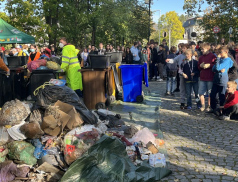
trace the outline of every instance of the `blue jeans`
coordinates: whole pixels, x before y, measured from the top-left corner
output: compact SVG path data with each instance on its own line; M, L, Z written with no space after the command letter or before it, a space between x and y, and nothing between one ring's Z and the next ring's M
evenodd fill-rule
M141 61L139 60L137 61L133 60L133 64L141 64Z
M213 83L212 81L200 81L199 84L199 95L201 96L202 95L206 95L206 94L210 95Z
M225 101L225 95L227 86L223 85L225 86L216 85L218 84L213 84L210 96L211 102L211 107L214 111L216 109L217 101L216 97L218 93L219 97L219 102L220 106L223 106Z
M174 92L176 85L176 77L167 77L166 87L166 91L171 93Z
M187 102L187 106L192 106L192 100L191 96L192 92L192 87L195 94L195 98L197 101L195 102L197 102L197 106L201 105L200 104L200 102L198 100L199 99L198 94L198 82L186 82L185 86L186 88Z

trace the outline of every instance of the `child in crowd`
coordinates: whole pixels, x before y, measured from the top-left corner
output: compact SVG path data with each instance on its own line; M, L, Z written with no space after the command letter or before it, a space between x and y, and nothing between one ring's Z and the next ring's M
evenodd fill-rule
M173 97L174 96L174 92L176 85L176 78L178 67L177 69L177 64L175 61L174 63L170 64L172 63L167 63L166 66L167 75L166 90L166 94L164 95L170 95L170 93ZM177 56L176 53L176 47L174 46L172 46L170 52L172 52L168 55L168 59L173 59Z
M227 84L227 91L225 96L226 100L225 99L224 107L220 107L222 108L222 113L219 117L220 120L229 120L231 116L232 119L238 119L238 91L236 90L237 86L237 83L234 81L229 81Z
M182 71L181 66L184 62L186 58L185 53L186 49L187 51L188 46L187 44L183 44L182 47L182 52L184 52L173 59L166 59L166 62L169 63L176 63L179 69L179 73L180 83L180 93L181 103L180 107L181 109L185 109L186 94L185 85L185 80L183 76L183 69Z
M186 63L185 61L183 65L182 63L183 73L184 74L182 74L185 80L185 84L187 99L187 109L192 109L192 101L191 97L192 93L192 88L194 92L197 104L198 109L199 108L201 107L200 104L198 94L198 84L199 74L198 65L198 61L192 59L193 53L192 49L187 49L185 53L186 57Z
M217 63L213 66L212 71L215 72L213 82L213 84L210 96L211 100L211 110L208 112L211 113L217 114L216 109L217 101L216 97L218 93L219 96L220 108L222 108L224 104L225 100L225 95L228 79L228 71L233 65L233 61L228 56L229 50L226 46L222 46L220 49L219 54L217 57L216 62Z
M163 81L163 70L165 63L166 57L167 57L166 53L164 49L164 46L163 45L159 45L159 49L157 59L157 65L158 69L159 77L157 81Z
M213 80L214 74L212 70L212 66L213 67L215 63L216 57L213 53L210 52L210 45L207 43L203 43L201 46L201 50L203 54L203 55L199 57L198 66L199 71L200 69L200 75L199 90L198 92L199 94L202 107L199 109L204 112L205 108L207 112L210 111L210 95L213 83ZM208 100L208 105L206 109L205 107L205 97L203 97L207 94L209 95Z

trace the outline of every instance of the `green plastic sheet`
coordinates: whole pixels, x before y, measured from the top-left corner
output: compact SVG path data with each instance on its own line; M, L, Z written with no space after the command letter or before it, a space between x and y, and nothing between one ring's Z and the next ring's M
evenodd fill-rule
M123 143L118 139L113 137L109 137L105 135L92 146L84 156L76 160L70 167L65 174L61 180L61 182L154 182L159 180L171 174L171 170L164 168L152 168L149 164L145 162L141 165L137 167L132 162L129 158L126 151Z

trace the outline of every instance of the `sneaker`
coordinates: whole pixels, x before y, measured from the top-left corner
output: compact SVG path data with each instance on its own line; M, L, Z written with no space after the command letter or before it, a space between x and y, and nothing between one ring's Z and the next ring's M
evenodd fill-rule
M209 105L205 110L208 112L212 109L211 108Z
M181 89L177 88L173 91L176 92L180 92L180 90Z
M165 96L169 96L170 94L171 93L167 92L166 91Z
M157 79L160 79L160 76L157 76Z
M228 116L222 115L217 118L220 120L224 120L229 121L230 119L230 117Z
M213 109L212 108L208 111L205 112L207 113L214 113Z
M171 92L171 96L175 96L174 92Z
M205 105L203 105L200 107L200 111L203 112L205 109Z
M180 109L185 109L185 105L186 104L182 103L181 102Z
M193 108L190 106L186 106L186 109L191 110Z
M159 79L156 81L162 82L163 80L164 79Z

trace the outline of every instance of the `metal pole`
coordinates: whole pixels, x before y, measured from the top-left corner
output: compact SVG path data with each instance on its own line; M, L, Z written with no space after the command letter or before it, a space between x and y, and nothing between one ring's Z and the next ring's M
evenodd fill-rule
M151 4L151 0L149 0L149 23L148 36L148 43L150 40L150 20L151 16L150 18L151 14L151 10L150 12Z
M161 10L159 10L159 28L158 26L159 32L159 46L160 44L160 14Z

